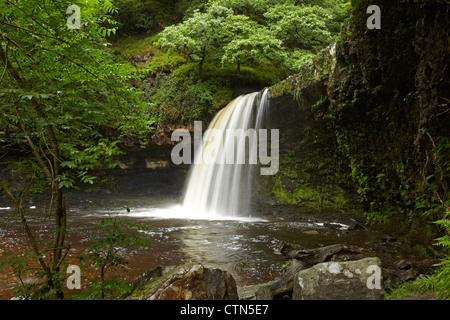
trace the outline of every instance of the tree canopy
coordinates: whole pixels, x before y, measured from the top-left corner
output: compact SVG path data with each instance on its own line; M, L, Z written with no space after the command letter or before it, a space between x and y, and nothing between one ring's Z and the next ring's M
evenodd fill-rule
M201 67L206 59L216 58L224 65L235 64L239 73L241 63L260 63L278 65L291 72L297 71L300 65L312 59L313 55L333 41L339 31L339 23L345 16L345 2L287 1L261 0L257 1L211 0L206 5L204 11L197 9L181 23L166 28L161 34L160 45L188 57L191 62L199 62Z

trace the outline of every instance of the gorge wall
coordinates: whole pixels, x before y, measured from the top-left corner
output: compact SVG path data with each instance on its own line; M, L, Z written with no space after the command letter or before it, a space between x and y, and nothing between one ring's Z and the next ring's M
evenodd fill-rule
M380 1L382 27L371 31L366 27L368 0L353 1L352 15L339 40L316 56L313 63L302 67L300 72L271 88L271 126L280 129L280 173L261 184L272 196L271 203L288 204L321 211L328 210L355 215L366 221L402 235L409 240L428 244L438 231L429 223L445 216L449 203L447 192L450 170L450 132L449 119L450 85L448 65L449 57L449 14L447 1L396 2ZM257 197L258 203L268 197Z

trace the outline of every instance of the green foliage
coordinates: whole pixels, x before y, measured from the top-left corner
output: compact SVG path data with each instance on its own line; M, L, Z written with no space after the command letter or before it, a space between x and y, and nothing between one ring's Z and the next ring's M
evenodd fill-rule
M441 246L446 250L447 256L439 263L437 265L439 268L437 272L433 275L429 281L434 287L436 293L439 298L447 300L450 299L450 240L450 221L449 219L435 221L437 225L444 229L444 236L440 237L436 239L436 245ZM449 215L450 211L446 213Z
M336 25L345 18L344 4L334 4L328 1L324 4L311 4L306 1L300 3L296 2L266 1L239 2L233 1L216 1L210 0L204 13L197 9L192 15L179 24L168 27L161 34L161 45L185 56L192 62L198 62L202 64L205 60L215 58L221 61L222 65L235 64L239 73L241 64L258 63L281 65L285 70L294 71L298 66L312 58L313 54L330 43L340 30Z
M291 263L292 265L292 260L287 260L281 267L283 275L285 272L286 274L286 271L289 267Z
M120 54L133 64L128 63L130 70L134 73L148 105L146 115L153 122L152 127L168 124L187 124L199 119L208 119L231 100L233 89L237 87L262 87L275 84L297 69L300 65L309 61L320 46L325 46L339 30L331 26L343 20L345 15L343 5L327 2L323 5L306 1L299 3L292 1L263 0L259 1L212 0L194 3L188 8L182 6L186 12L182 22L168 26L163 31L141 41L118 40L116 52ZM317 24L303 25L304 29L311 39L318 39L318 34L325 34L329 37L322 37L315 47L305 44L302 48L294 41L287 41L288 34L279 28L278 15L294 6L296 11L301 8L310 15L310 19ZM151 1L144 1L150 6ZM286 25L291 23L285 20Z
M172 0L168 1L148 0L112 0L118 11L112 16L118 23L118 30L121 35L138 34L148 33L149 34L159 31L166 26L179 22L183 16L188 15L197 7L203 7L205 1L201 0Z
M442 246L448 248L446 249L450 249L450 220L446 219L444 220L439 220L435 222L438 225L444 229L445 233L445 235L436 239L436 245ZM449 214L449 212L446 213Z
M188 2L174 1L166 5L167 13L171 12L183 19L178 23L164 23L164 30L153 35L137 41L122 37L116 40L114 52L117 58L121 56L128 60L125 64L134 75L134 80L143 92L144 100L149 103L146 114L154 123L154 127L172 123L186 124L194 120L208 119L231 99L232 90L237 87L264 87L278 82L288 74L297 71L300 65L310 61L318 49L327 45L340 30L335 26L344 20L347 9L343 2L286 1L272 0L246 1L222 0ZM288 39L289 34L278 27L280 14L293 8L298 13L309 14L308 19L316 24L303 25L300 35L315 39L315 47L305 44L301 47L297 42ZM135 7L153 8L153 17L161 13L155 1L147 0L137 3ZM127 12L126 6L134 4L135 0L117 0L117 6ZM292 22L283 20L287 27ZM319 34L326 34L319 41Z
M327 46L333 39L332 35L328 28L330 24L335 18L328 9L320 6L315 6L303 5L299 6L293 5L278 5L269 9L265 15L269 20L271 28L277 38L286 42L290 48L295 48L293 58L303 52L298 50L307 50L311 54Z
M278 174L272 178L272 192L279 204L291 204L319 211L326 211L330 210L344 213L352 208L346 192L343 188L342 178L346 173L340 166L338 159L334 153L336 143L327 128L327 122L315 120L316 114L322 114L322 109L327 105L324 101L323 106L319 103L312 109L314 113L304 112L303 129L293 134L288 139L280 141L281 145L291 144L290 149L280 152L280 168Z
M130 33L150 31L157 26L157 18L155 13L148 0L147 2L143 1L119 0L114 0L114 3L118 10L118 11L114 16L118 23L118 27L120 32L126 33Z
M188 63L178 66L170 73L158 73L152 81L144 80L141 86L144 101L152 102L152 106L149 110L148 116L154 118L157 124L161 125L177 123L186 125L191 124L195 121L204 119L209 120L220 109L224 107L232 100L233 88L240 86L252 86L257 85L262 87L279 81L280 76L276 68L264 65L252 67L242 67L239 76L235 77L235 71L233 67L217 68L213 62L203 64L203 75L198 77L199 67L197 63Z
M178 55L174 54L168 54L168 52L160 50L156 50L151 60L143 64L144 72L148 73L155 74L162 72L166 72L174 70L176 67L186 62L184 58Z
M99 275L90 282L86 290L81 294L74 298L79 299L110 299L122 296L131 290L127 281L116 276L108 277L108 274L120 270L126 270L128 263L126 259L121 254L124 250L132 246L142 250L147 250L150 246L151 239L146 236L146 232L153 230L153 229L144 224L135 224L130 222L115 215L100 219L100 223L95 226L96 234L89 240L93 243L88 247L84 249L82 254L79 258L82 264L100 271ZM126 208L129 213L130 209Z
M191 62L198 62L202 64L208 56L213 55L216 47L220 47L221 43L226 35L226 29L222 27L229 12L225 11L221 12L218 9L216 12L210 11L203 13L197 10L192 17L190 17L182 23L168 27L161 33L160 44L162 47L166 47L186 57Z
M159 124L168 123L178 123L187 124L199 119L208 119L231 100L231 92L230 88L224 85L222 81L215 78L211 78L204 80L196 80L186 75L196 69L196 66L187 64L179 68L172 74L161 74L156 77L156 84L154 85L144 81L142 88L145 92L144 98L153 101L158 108L154 108L152 112L153 116L157 119Z
M185 56L191 62L199 62L201 74L204 62L211 58L218 58L223 66L230 64L237 65L239 73L241 63L248 62L261 62L280 61L282 56L281 41L273 37L266 28L252 21L244 15L234 15L232 10L213 2L204 13L196 10L193 15L181 23L167 28L161 33L160 45Z
M189 14L185 15L183 22L169 26L155 36L131 45L118 42L118 48L124 48L123 55L130 61L135 61L144 56L151 56L144 62L135 63L135 72L142 81L141 89L144 93L144 100L152 104L148 113L158 126L168 123L179 123L186 124L194 120L209 119L219 108L224 107L231 98L232 89L239 86L258 86L262 87L274 84L304 63L310 60L316 48L287 48L288 41L284 38L287 34L276 28L276 10L266 16L272 6L277 6L280 11L286 6L294 6L294 2L285 3L280 1L214 1L210 0L203 5L194 4ZM330 17L316 12L323 13L325 7L315 8L316 4L305 3L301 6L314 6L313 14L316 21ZM331 17L336 20L335 8ZM326 40L320 44L326 46ZM317 33L310 36L316 38Z
M30 21L31 9L37 5L30 0L22 7L14 5L3 11L4 31L2 44L11 73L2 78L4 87L0 93L5 102L2 106L3 117L0 121L0 126L7 128L9 132L19 132L33 138L36 149L48 150L51 144L58 140L59 158L64 172L55 177L61 187L71 187L76 178L83 183L92 183L92 177L88 177L87 172L102 163L110 167L115 164L113 158L120 153L116 146L117 142L106 141L102 132L105 127L114 127L128 122L128 117L122 117L122 113L131 114L143 107L135 91L127 86L125 82L129 76L121 64L112 63L105 49L106 43L102 38L105 20L111 21L106 13L114 10L108 1L96 1L80 5L82 9L82 28L70 30L65 25L67 18L57 6L51 5L52 10L43 12L39 15L34 14L34 23L42 21L42 26L35 31L25 26ZM55 134L54 141L44 135L48 126L54 128ZM60 30L58 35L52 34L46 26ZM12 69L21 70L14 74Z
M22 252L8 252L3 255L7 260L0 265L0 269L9 268L13 273L16 278L20 281L19 285L13 288L16 297L25 300L39 300L50 299L58 294L58 290L56 286L50 286L51 283L62 283L64 280L63 276L60 272L53 271L49 274L40 269L36 262L39 259L45 258L45 256L51 254L51 250L53 250L49 244L38 254L31 250L26 250ZM64 262L60 264L63 269L68 265Z
M116 157L124 153L116 147L117 141L111 142L106 139L99 139L96 144L88 147L82 150L78 150L69 142L61 145L61 150L66 151L72 153L72 157L68 160L61 162L61 167L70 169L57 176L56 178L59 188L75 188L74 182L78 180L83 183L93 184L96 177L89 173L98 166L99 163L103 163L109 168L113 168L119 164L119 163Z
M291 204L310 209L315 209L319 211L328 210L343 211L347 203L347 201L343 190L336 186L328 185L313 185L306 183L302 183L296 184L294 190L290 190L283 184L281 176L278 176L274 179L272 192L277 199L278 204Z
M446 300L450 300L450 256L448 255L450 248L450 221L447 219L434 222L444 230L444 236L437 238L435 245L441 246L445 249L444 253L448 254L440 263L436 264L436 270L430 275L424 278L415 280L415 281L403 284L394 290L385 297L388 299L400 299L421 297Z
M14 169L13 174L21 174L27 180L20 184L14 176L3 175L0 184L12 202L32 247L33 258L38 260L42 273L41 297L63 298L61 269L68 249L64 243L67 231L65 198L64 189L74 187L79 183L92 184L96 178L92 170L101 166L110 167L117 165L116 157L121 153L115 141L108 140L108 132L125 128L129 134L131 130L126 124L131 119L136 121L136 130L140 132L148 128L150 119L146 118L141 121L137 116L148 106L141 101L137 91L126 83L131 77L128 66L113 61L105 37L114 35L116 23L110 16L117 12L110 0L75 1L71 4L80 6L80 29L73 29L68 26L67 4L50 0L28 0L20 1L6 0L0 3L0 63L2 72L0 78L1 113L0 128L6 139L2 139L2 150L19 158L8 163L7 169ZM44 247L36 240L27 223L26 211L21 205L29 192L47 192L49 201L45 215L54 217L55 226L45 236L45 242L49 244ZM5 176L11 181L2 181Z
M238 19L234 18L231 29L233 36L223 47L223 54L221 58L222 65L229 65L227 64L237 65L238 69L238 74L241 70L241 64L248 63L254 64L259 63L271 65L281 64L284 58L284 54L281 40L274 37L268 29L259 26L255 23L249 22L248 18Z

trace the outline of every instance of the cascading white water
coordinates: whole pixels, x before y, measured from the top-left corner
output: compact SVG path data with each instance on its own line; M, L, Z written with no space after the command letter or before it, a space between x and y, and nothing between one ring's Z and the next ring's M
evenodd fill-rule
M195 153L194 163L191 168L182 206L187 215L192 215L198 217L212 218L216 216L230 216L241 217L246 216L251 196L251 177L253 168L256 163L258 146L257 133L263 127L268 107L268 88L262 94L258 92L238 97L216 115L204 135L202 146Z

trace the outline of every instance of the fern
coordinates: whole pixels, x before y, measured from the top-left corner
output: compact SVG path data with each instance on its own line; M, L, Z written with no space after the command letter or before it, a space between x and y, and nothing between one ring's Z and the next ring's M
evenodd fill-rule
M448 255L439 263L435 265L439 267L438 271L433 278L430 280L435 282L436 294L437 294L439 298L444 299L450 299L450 256ZM446 234L443 236L436 239L435 245L444 246L447 250L450 249L450 220L444 219L434 222L443 228Z
M439 220L435 222L438 225L442 227L446 231L446 235L443 236L436 239L436 241L435 245L443 246L446 247L450 247L450 220L446 219L444 220Z
M117 7L110 1L108 0L106 0L103 5L104 10L106 10L106 12L110 14L117 13L118 11Z
M401 285L386 296L386 299L402 299L406 297L416 297L422 294L432 294L436 299L449 300L450 298L450 256L447 256L434 266L438 267L434 273L423 279L418 279L413 282L408 282ZM446 219L443 219L433 222L441 227L442 227L445 235L436 239L435 245L442 246L446 249L450 249L450 220Z

